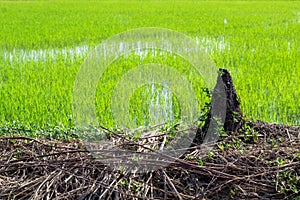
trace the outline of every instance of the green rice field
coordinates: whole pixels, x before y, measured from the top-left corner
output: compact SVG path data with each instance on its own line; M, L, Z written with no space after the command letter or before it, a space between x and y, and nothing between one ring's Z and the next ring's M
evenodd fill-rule
M18 126L33 129L46 129L52 127L68 128L74 124L72 109L72 98L74 82L81 65L85 60L93 48L106 39L122 32L137 28L148 27L156 27L165 28L180 32L200 42L219 68L227 68L231 73L236 89L241 101L241 107L245 116L250 119L294 125L300 125L300 1L203 1L191 0L185 1L173 0L153 1L149 0L145 1L132 0L126 1L115 0L111 1L65 1L0 1L0 127L9 127ZM114 86L124 73L140 62L140 57L133 53L126 58L120 58L114 62L98 85L95 103L100 124L109 127L114 127L108 101L111 97L111 93ZM133 106L131 114L135 116L139 126L145 123L143 112L149 108L140 102L141 90L130 99ZM163 54L155 58L171 65L180 70L186 63L183 59L175 58L170 55ZM205 86L199 76L199 84L192 85L198 93L199 99L206 99L201 90ZM153 62L154 57L148 54L143 59L145 63ZM178 114L177 106L169 107L175 118ZM177 105L175 94L168 94L167 101L172 100ZM191 75L190 79L198 79ZM149 93L145 96L154 96ZM152 86L148 86L149 92Z

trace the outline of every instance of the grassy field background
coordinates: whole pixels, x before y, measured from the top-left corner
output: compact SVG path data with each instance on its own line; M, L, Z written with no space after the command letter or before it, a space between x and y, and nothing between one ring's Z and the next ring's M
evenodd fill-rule
M166 28L181 32L202 42L219 68L228 68L233 77L237 92L240 96L244 114L250 118L293 125L300 125L300 34L300 1L179 1L41 1L0 1L0 127L22 126L34 129L47 128L55 126L62 127L69 127L72 122L72 96L74 80L81 64L91 49L107 38L121 32L135 28L148 27L159 27Z

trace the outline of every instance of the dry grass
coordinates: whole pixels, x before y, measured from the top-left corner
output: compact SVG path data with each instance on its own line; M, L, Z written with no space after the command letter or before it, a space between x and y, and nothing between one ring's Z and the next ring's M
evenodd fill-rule
M244 199L248 198L265 199L292 199L299 196L300 186L300 128L267 123L259 121L253 124L248 123L238 132L222 138L207 155L201 158L199 154L200 146L189 150L186 154L168 166L161 169L143 174L134 173L124 170L113 170L95 158L85 148L80 140L76 140L64 142L45 139L36 139L24 137L5 137L0 140L0 199L7 199L224 199L237 198ZM117 142L129 142L138 146L142 146L146 143L141 144L141 140L121 140Z

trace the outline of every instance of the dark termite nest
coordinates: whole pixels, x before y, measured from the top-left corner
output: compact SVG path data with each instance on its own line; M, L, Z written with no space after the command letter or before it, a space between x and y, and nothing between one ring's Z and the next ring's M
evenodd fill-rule
M212 94L212 98L210 108L208 112L206 117L204 126L199 128L198 129L192 146L197 145L203 143L203 139L207 132L209 127L212 123L212 112L215 112L214 116L219 116L219 118L224 118L222 124L224 124L223 129L224 131L229 133L238 131L242 126L244 122L242 112L240 108L240 103L230 73L225 69L219 69L219 73L216 85ZM221 116L222 109L226 109L226 116ZM215 109L211 108L215 107Z

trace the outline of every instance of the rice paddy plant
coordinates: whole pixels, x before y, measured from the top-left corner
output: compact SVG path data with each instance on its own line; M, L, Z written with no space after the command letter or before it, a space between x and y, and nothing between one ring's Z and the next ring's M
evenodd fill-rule
M133 69L150 63L154 63L158 65L166 65L173 68L186 79L191 85L198 100L198 108L199 112L201 109L209 100L202 90L205 86L204 79L189 63L179 56L174 55L160 50L150 51L148 49L147 53L141 54L143 53L131 52L130 54L122 56L113 63L104 74L99 81L96 96L96 105L100 123L105 126L114 126L114 118L111 107L113 92L117 84L124 84L121 79ZM145 126L153 125L157 122L161 123L174 120L180 120L180 101L177 100L178 96L173 92L171 87L167 87L168 83L166 82L162 85L157 84L156 79L152 82L141 86L134 92L130 98L130 109L128 115L130 115L131 120L134 121L136 126L147 125ZM122 102L122 98L128 96L128 93L120 91L121 92L117 94ZM129 77L132 81L136 81L136 77ZM121 111L126 113L126 110Z
M243 112L246 116L267 121L298 125L300 124L300 66L299 62L300 52L300 4L296 1L277 2L263 1L190 1L185 2L179 1L101 1L97 2L89 1L78 2L64 1L0 1L0 126L16 123L35 129L57 126L69 127L72 120L72 96L74 80L81 64L91 49L105 39L120 32L141 27L163 27L182 32L199 41L215 61L218 67L229 69L232 73L237 91L241 99ZM98 84L96 99L97 112L100 123L109 126L113 126L113 117L110 108L111 93L122 76L132 68L141 64L141 57L133 53L125 57L121 57L110 66ZM195 80L193 86L199 98L206 101L201 92L201 88L205 86L202 79L196 75L184 60L179 57L174 58L170 55L163 54L154 57L149 54L143 58L143 63L165 63L172 66L190 80ZM148 85L136 91L130 100L132 105L130 113L132 119L136 118L137 124L141 125L148 121L142 118L146 116L150 117L150 107L144 100L153 95L151 91L152 85ZM172 99L173 110L167 116L178 116L178 103L174 94L168 93L168 101ZM157 91L163 92L164 88L156 84ZM141 106L144 110L139 113Z
M56 126L68 126L72 108L70 103L72 99L72 88L76 73L79 66L74 64L67 56L65 60L63 55L57 55L54 61L48 54L45 60L37 61L37 58L29 59L25 61L15 60L3 63L0 76L1 84L0 112L1 114L0 118L1 124L9 123L15 121L30 127L42 128ZM82 58L77 58L77 60L82 60Z

